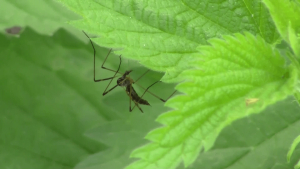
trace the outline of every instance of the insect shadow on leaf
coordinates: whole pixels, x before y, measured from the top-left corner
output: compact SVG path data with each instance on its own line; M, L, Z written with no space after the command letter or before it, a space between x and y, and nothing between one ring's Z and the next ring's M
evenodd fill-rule
M142 98L145 94L146 92L150 94L163 102L165 102L170 98L176 93L176 89L167 99L163 99L153 93L149 91L149 88L161 81L157 81L152 84L146 88L143 87L137 83L136 82L140 80L143 76L149 72L149 70L142 74L138 79L134 81L133 79L129 77L129 74L133 71L131 70L125 71L125 73L123 73L119 72L122 60L120 54L119 58L120 60L119 65L117 70L114 70L104 67L104 65L106 61L112 50L113 49L110 49L103 62L101 68L110 71L115 72L114 76L108 78L100 79L96 79L95 76L95 61L96 51L92 41L88 35L83 31L83 32L89 39L92 45L94 53L94 82L99 82L103 81L110 80L108 84L103 93L103 97L105 95L114 89L118 86L125 88L126 93L129 97L129 109L130 113L135 107L138 107L141 112L143 113L143 111L139 104L146 105L150 105L148 101ZM144 90L143 95L139 96L133 87L133 83L137 85ZM109 89L108 89L113 79L119 77L117 80L117 84ZM132 100L135 104L132 109L131 107L131 102ZM121 75L121 77L116 75L119 74Z

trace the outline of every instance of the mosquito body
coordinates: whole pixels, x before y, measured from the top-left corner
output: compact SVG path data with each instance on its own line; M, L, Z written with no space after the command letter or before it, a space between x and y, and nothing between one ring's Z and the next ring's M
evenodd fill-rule
M94 82L98 82L103 81L110 80L110 81L103 93L103 97L105 95L114 89L118 86L125 88L126 93L129 97L129 109L130 113L135 107L138 107L141 112L143 113L143 111L139 105L139 104L146 105L150 105L148 101L142 98L145 94L147 92L158 99L164 102L170 98L176 91L176 90L165 100L161 98L149 91L147 90L151 87L160 81L155 82L145 89L145 88L141 86L137 83L136 82L147 73L150 71L148 70L144 73L135 81L129 77L129 74L133 71L131 70L127 71L123 74L119 72L120 67L121 63L121 55L119 56L120 62L117 71L104 67L104 64L112 50L112 48L109 52L103 62L101 68L110 71L115 72L114 76L112 77L101 79L96 79L95 76L95 59L96 51L94 46L91 40L88 35L84 32L83 32L89 39L92 45L94 52ZM144 89L144 93L143 94L139 96L133 87L133 83L139 86L140 88ZM121 74L122 76L117 79L117 84L109 89L108 88L114 78L118 77L117 74ZM133 101L135 105L131 109L131 101Z
M126 92L131 99L136 103L145 105L149 105L150 106L149 102L146 100L145 100L138 96L138 95L132 85L128 85L126 88Z
M146 105L150 105L147 101L138 96L137 92L134 89L132 85L134 83L133 79L130 78L129 75L132 71L131 69L130 71L127 71L123 74L124 75L117 80L117 84L122 87L126 87L126 89L125 89L127 94L130 98L132 100L136 103Z

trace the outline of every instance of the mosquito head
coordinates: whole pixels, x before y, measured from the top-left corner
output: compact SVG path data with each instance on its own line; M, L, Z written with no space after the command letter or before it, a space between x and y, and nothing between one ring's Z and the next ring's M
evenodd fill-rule
M126 71L123 76L125 75L126 77L128 75L133 71L131 70L127 71Z

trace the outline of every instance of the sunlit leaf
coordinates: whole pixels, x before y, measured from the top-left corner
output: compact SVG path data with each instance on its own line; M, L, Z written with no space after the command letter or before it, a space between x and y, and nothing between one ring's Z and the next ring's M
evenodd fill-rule
M190 80L177 86L178 90L186 94L170 100L167 104L175 109L175 110L160 116L157 121L165 125L164 127L154 130L145 137L153 142L134 151L131 156L141 159L127 168L129 169L142 168L175 168L183 158L185 166L189 166L196 158L203 147L206 151L211 148L217 136L222 129L236 119L247 116L253 113L258 113L267 106L285 98L289 95L293 93L297 77L297 71L292 67L288 69L285 65L285 61L273 47L265 43L263 39L259 37L255 37L250 34L246 33L246 35L237 34L233 37L225 35L224 40L216 39L210 40L211 46L203 46L199 48L202 54L198 56L199 60L193 61L194 69L184 72L182 76ZM247 99L256 98L256 102L247 106Z
M124 48L118 53L128 58L138 60L147 67L154 70L166 72L163 80L172 82L181 80L178 76L182 71L190 67L187 62L192 59L192 55L197 53L196 47L201 44L207 44L208 39L226 34L230 34L244 31L248 31L254 34L260 34L267 42L274 43L277 41L278 37L277 33L266 8L262 5L261 1L245 2L237 0L226 1L218 0L213 2L208 0L197 1L191 0L184 0L180 1L168 0L161 1L155 0L116 0L112 1L92 0L83 1L77 0L58 0L70 9L82 16L83 20L72 21L71 24L86 31L100 35L101 37L94 40L101 46L117 48Z

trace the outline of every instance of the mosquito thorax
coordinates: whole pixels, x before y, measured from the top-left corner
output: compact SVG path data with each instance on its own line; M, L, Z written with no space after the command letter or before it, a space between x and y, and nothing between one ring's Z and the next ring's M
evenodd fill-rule
M126 71L123 76L125 76L129 75L132 71L133 70L128 70L130 71Z
M131 84L132 83L129 77L127 77L130 73L132 70L128 70L130 71L126 71L122 76L123 77L121 77L117 80L117 84L120 86L127 86Z

